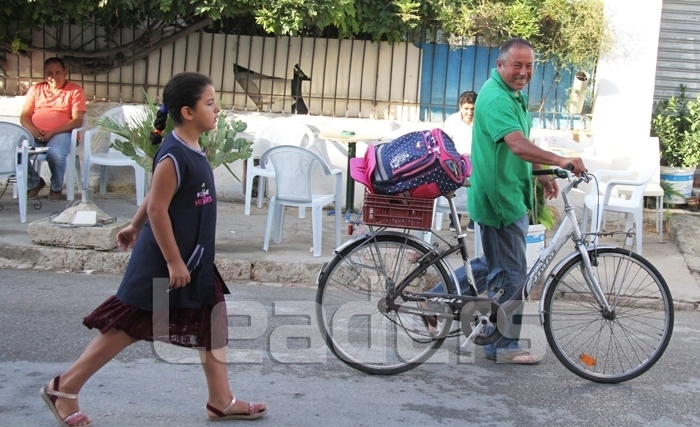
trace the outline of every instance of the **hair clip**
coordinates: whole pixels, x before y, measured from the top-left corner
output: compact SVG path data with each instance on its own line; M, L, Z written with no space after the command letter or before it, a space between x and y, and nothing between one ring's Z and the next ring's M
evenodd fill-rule
M164 114L167 114L168 112L167 106L163 103L163 105L162 103L159 111Z

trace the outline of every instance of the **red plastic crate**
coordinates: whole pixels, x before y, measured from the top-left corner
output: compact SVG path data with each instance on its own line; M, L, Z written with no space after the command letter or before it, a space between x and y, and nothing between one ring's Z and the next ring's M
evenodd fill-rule
M422 230L426 231L430 230L432 225L434 201L431 199L421 199L409 198L401 196L393 196L365 193L362 214L362 219L365 224L372 225L407 229Z

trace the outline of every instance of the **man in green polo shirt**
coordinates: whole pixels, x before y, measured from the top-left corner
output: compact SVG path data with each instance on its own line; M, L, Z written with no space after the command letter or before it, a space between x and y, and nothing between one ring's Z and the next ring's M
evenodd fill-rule
M586 169L580 158L565 158L539 148L529 141L531 118L527 108L527 95L521 91L531 80L535 59L534 50L529 42L521 38L512 38L501 46L496 69L492 70L490 79L481 87L476 103L473 130L472 155L473 170L469 195L470 216L480 226L484 257L471 261L476 283L481 293L487 289L490 297L500 290L505 291L500 300L509 299L527 274L526 259L526 237L528 229L527 211L532 205L533 168L539 169L544 164L564 168L572 164L574 173L579 174ZM504 336L493 344L484 347L484 357L502 362L525 364L538 363L538 357L519 347L518 343L520 326L510 323L511 316L523 311L521 306L509 313L509 330L500 331ZM547 176L538 177L545 188L545 197L551 199L558 196L558 185Z

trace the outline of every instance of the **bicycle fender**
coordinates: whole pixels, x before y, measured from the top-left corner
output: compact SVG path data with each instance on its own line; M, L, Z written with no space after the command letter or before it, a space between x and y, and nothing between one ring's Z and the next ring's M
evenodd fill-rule
M544 326L544 301L549 287L557 274L564 265L576 257L581 255L578 251L573 251L567 255L552 268L546 278L540 295L539 304L539 315L540 325ZM587 251L589 254L594 251L602 249L618 248L614 245L597 245L595 246L588 246Z
M335 257L340 256L338 255L348 247L356 244L360 244L365 241L373 235L370 234L363 234L353 238L349 240L342 244L333 251ZM322 264L322 265L317 275L316 280L316 286L318 286L319 282L329 263L330 262L326 262Z
M369 234L360 235L352 239L347 241L334 250L334 256L338 256L342 252L348 247L362 244L378 235L374 233L367 233ZM382 231L381 235L392 235L402 237L417 243L424 248L434 252L435 248L421 239L408 234L396 231ZM440 262L451 277L453 282L456 286L456 291L458 295L461 295L461 290L454 271L449 263L442 260ZM320 279L326 268L329 263L324 263L317 276L316 285L318 285Z
M335 255L341 252L348 247L352 245L358 244L374 238L379 233L370 233L366 234L360 235L352 239L347 241L333 251ZM414 236L404 233L396 231L382 231L381 234L384 235L392 235L406 238L406 240L410 240L418 243L424 247L432 251L434 248L422 240Z
M351 239L342 244L333 251L335 257L336 257L347 248L353 246L362 244L366 241L374 237L377 233L369 233L360 235ZM380 234L388 234L402 236L408 239L413 240L418 242L424 246L430 248L425 242L412 236L403 233L391 231L385 231ZM316 281L316 285L318 286L319 281L327 266L330 262L325 262L321 267L317 276ZM454 272L453 275L454 278Z

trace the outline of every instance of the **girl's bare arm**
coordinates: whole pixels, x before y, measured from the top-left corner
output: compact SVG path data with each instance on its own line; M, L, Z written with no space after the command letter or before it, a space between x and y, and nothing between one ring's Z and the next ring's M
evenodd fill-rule
M190 280L190 275L182 258L175 240L171 220L168 214L168 209L177 186L176 170L173 160L167 156L155 166L151 188L149 192L150 198L146 211L156 240L168 266L170 281L170 286L175 288L185 286Z

